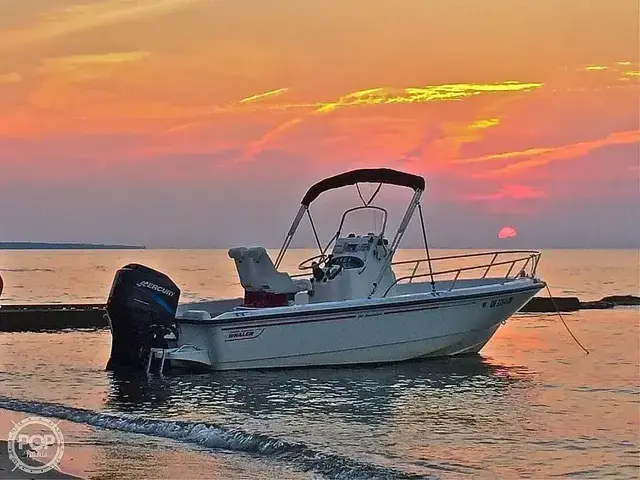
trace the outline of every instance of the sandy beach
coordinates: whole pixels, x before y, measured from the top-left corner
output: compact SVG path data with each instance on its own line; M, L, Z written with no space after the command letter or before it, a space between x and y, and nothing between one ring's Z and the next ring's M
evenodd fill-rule
M35 480L64 479L78 479L81 477L77 477L60 472L54 469L45 473L35 474L28 473L16 468L14 463L9 459L7 440L0 440L0 479L31 479ZM33 460L22 457L27 464L37 465Z

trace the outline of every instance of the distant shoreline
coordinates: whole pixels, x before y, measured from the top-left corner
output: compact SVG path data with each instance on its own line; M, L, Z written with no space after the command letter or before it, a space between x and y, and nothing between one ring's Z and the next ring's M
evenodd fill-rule
M143 250L147 248L144 246L120 245L98 244L72 243L56 243L34 242L0 242L0 250Z

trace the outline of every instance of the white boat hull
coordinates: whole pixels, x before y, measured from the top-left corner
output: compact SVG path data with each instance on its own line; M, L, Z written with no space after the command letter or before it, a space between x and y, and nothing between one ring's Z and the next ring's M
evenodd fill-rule
M215 370L258 369L399 362L419 358L437 357L476 353L489 341L502 323L531 299L545 284L528 279L506 288L482 294L433 296L428 294L406 296L412 301L393 302L366 308L348 307L327 313L318 310L300 315L281 315L251 319L252 313L238 313L239 317L232 320L213 319L209 321L179 320L180 336L179 345L191 345L197 349L199 358L190 365L184 354L175 361L168 355L167 362L178 368L189 366ZM200 359L206 350L209 362L204 362Z

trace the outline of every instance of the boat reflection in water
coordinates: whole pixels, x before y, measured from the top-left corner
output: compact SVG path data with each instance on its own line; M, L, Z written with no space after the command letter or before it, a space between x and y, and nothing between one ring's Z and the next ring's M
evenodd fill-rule
M491 396L504 400L511 390L525 390L531 374L523 367L495 365L479 356L469 356L425 361L416 361L372 367L368 366L344 368L311 368L288 370L246 371L230 371L160 377L134 373L111 373L111 389L105 406L110 410L160 416L194 418L210 421L217 421L233 416L287 416L328 415L349 422L374 423L383 422L411 405L433 411L445 401L452 409L456 403L462 407L482 395L485 405L491 405Z

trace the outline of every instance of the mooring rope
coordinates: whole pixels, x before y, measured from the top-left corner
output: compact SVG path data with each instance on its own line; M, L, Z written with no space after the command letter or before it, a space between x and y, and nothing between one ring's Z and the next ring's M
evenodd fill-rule
M589 352L574 335L565 321L557 305L548 285L546 283L546 289L559 317L572 338L582 349L588 356Z

